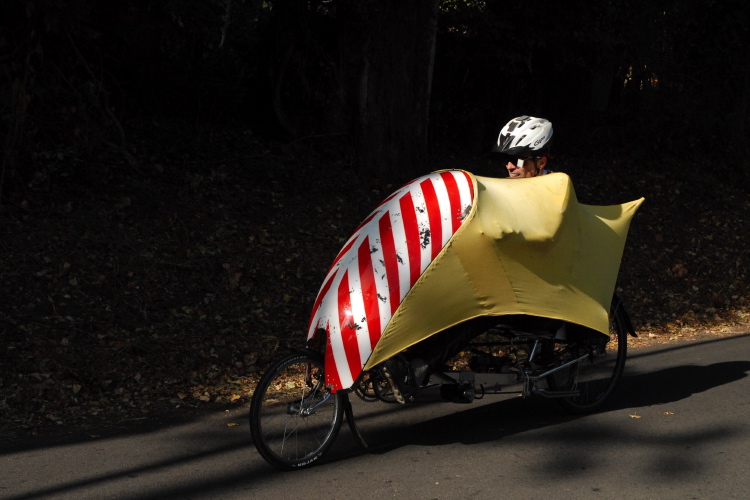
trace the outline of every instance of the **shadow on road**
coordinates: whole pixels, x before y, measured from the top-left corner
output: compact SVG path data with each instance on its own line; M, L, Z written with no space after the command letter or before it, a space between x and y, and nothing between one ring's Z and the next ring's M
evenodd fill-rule
M247 490L249 497L261 491L263 486L312 477L324 477L334 469L340 472L348 467L346 460L373 460L407 446L436 447L453 444L497 446L503 454L511 455L517 450L542 447L564 451L564 461L554 452L541 467L549 473L564 476L574 470L597 470L601 463L590 447L600 444L599 451L640 439L654 450L651 469L666 476L681 477L701 468L700 457L682 453L686 443L695 446L733 438L739 431L725 424L653 436L641 434L637 436L625 426L603 423L602 415L578 417L565 414L553 401L512 397L491 401L492 395L487 400L464 406L450 403L430 402L403 407L395 405L360 403L368 409L355 415L371 447L367 450L358 449L345 424L325 464L304 473L281 473L264 463L255 451L250 439L244 410L187 423L183 430L171 425L116 434L93 440L89 438L45 447L36 442L24 449L22 445L0 454L7 465L55 453L74 463L76 453L90 454L94 447L107 453L108 467L80 470L74 475L57 479L41 476L38 484L26 484L16 489L11 481L0 487L0 498L16 500L55 497L74 498L78 495L114 485L117 498L159 498L220 497L224 490ZM750 361L727 361L712 364L676 366L643 373L635 371L625 377L607 412L645 407L678 401L746 377L750 371ZM153 444L161 441L161 456L140 456L140 461L120 462L117 450L127 442L144 443L144 438ZM717 342L733 342L741 336L712 341L634 352L632 360L700 347ZM146 491L127 489L127 483L147 479ZM200 471L178 482L172 478L182 470ZM240 422L235 432L226 430L231 422Z
M748 361L733 361L716 363L706 366L683 366L665 369L654 372L631 375L623 379L617 394L609 408L610 410L637 407L650 406L678 401L694 395L747 377L750 370L750 360Z
M519 433L575 420L583 417L566 414L554 401L532 398L527 400L517 397L483 405L454 405L458 409L452 414L408 423L368 426L367 420L373 416L368 414L364 423L359 423L371 452L382 453L408 445L439 446L458 442L466 444L488 443ZM721 362L708 365L690 365L671 367L643 373L626 373L610 403L601 413L672 403L746 377L750 371L750 360ZM719 342L730 342L734 339L746 337L740 336L670 347L636 351L630 358L642 358L679 350L692 349ZM591 434L586 432L587 439L591 439Z
M528 400L516 398L476 407L467 406L452 414L404 425L382 427L378 425L368 429L366 425L362 425L371 452L385 453L406 445L439 446L459 442L465 444L489 443L515 434L575 420L582 417L567 414L552 401ZM671 368L625 377L608 407L601 412L606 412L671 403L734 381L747 377L750 370L750 361L734 361L702 366L688 366ZM585 438L590 439L596 433L586 432ZM713 432L709 435L720 435Z

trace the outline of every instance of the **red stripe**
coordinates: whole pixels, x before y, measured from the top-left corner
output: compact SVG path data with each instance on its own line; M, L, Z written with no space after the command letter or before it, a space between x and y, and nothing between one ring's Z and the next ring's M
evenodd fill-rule
M460 192L456 181L453 175L449 172L441 172L440 174L446 187L450 203L450 214L452 225L452 232L455 233L461 224L462 209L460 201Z
M379 299L375 279L369 244L369 237L367 237L359 248L358 255L358 259L361 289L366 318L366 326L369 333L371 345L371 349L373 349L379 338L381 332L380 327L380 322Z
M350 289L347 268L339 285L338 292L339 321L341 336L345 354L349 367L351 373L359 373L364 363L360 361L357 337L357 326L352 315Z
M467 185L468 185L470 197L470 203L473 203L474 197L473 187L473 183L470 175L466 172L462 172L466 180Z
M386 212L379 221L379 229L385 268L391 309L391 314L394 314L400 302L400 285L398 265L398 258L395 247L393 232L391 224L389 212Z
M336 366L331 343L330 340L330 329L328 323L326 326L326 336L325 359L325 368L326 384L334 389L333 393L342 386Z
M441 213L439 204L434 186L431 180L427 179L420 184L423 193L428 214L429 225L431 246L431 258L434 259L442 248L442 226Z
M399 201L404 228L409 257L410 279L409 288L414 285L421 273L420 238L416 213L411 195L408 191Z

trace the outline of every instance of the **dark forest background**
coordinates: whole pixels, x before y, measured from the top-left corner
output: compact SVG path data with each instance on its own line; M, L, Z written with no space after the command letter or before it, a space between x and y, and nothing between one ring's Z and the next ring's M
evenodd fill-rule
M672 339L698 331L729 331L747 318L748 142L750 76L747 3L740 0L473 1L469 0L179 0L4 0L0 6L0 140L3 146L0 176L0 350L0 407L3 432L35 431L58 422L91 426L113 416L189 410L207 402L224 404L245 402L255 375L288 343L300 342L320 280L345 238L380 200L404 181L438 168L463 168L481 175L503 175L488 153L501 126L515 115L530 114L550 119L555 127L552 168L571 174L580 201L608 205L644 196L648 199L634 221L618 284L642 338Z
M169 141L173 134L206 135L215 127L237 126L265 138L336 148L358 171L407 176L422 172L436 157L451 152L484 153L508 118L522 114L545 116L556 125L557 150L604 157L613 147L643 155L671 153L682 156L710 151L713 157L732 160L719 166L728 172L747 158L749 64L747 37L748 9L742 1L611 0L600 2L426 0L418 1L332 0L328 1L190 0L179 1L11 0L4 2L0 38L0 109L3 142L2 186L4 194L49 171L52 163L70 172L94 168L102 147L117 149L131 164L136 161L130 142L139 133Z

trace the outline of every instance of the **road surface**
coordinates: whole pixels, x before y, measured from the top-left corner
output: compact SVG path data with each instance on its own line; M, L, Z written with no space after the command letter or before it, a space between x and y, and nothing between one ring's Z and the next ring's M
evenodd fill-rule
M750 335L700 342L682 343L630 351L625 376L610 407L601 413L580 417L567 415L552 401L505 396L489 396L468 406L425 399L407 407L377 403L357 403L354 412L372 451L358 449L345 424L325 464L304 471L280 472L263 462L250 441L246 409L203 416L187 423L107 437L87 437L63 444L33 442L8 452L0 443L0 499L221 499L288 498L350 499L385 498L436 499L494 498L531 499L750 499Z

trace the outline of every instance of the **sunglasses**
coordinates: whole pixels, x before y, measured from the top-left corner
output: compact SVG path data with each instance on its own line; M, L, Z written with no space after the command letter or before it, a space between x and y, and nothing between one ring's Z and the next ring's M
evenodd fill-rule
M509 162L519 168L523 168L526 161L531 160L535 163L540 157L535 157L529 156L525 157L521 157L505 154L501 154L499 159L502 165L507 165Z

